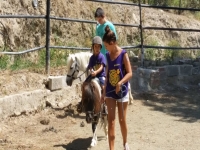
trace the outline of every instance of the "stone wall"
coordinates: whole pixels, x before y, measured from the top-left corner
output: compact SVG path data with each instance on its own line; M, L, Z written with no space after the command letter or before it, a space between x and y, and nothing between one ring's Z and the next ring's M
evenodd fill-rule
M200 82L200 67L193 67L193 65L189 65L185 64L186 65L169 65L157 67L152 68L154 69L148 69L135 66L137 65L132 65L133 77L130 81L132 90L138 91L136 90L147 91L152 91L158 89L163 86L167 84L172 84L178 86L180 86L184 84L193 84L198 85Z

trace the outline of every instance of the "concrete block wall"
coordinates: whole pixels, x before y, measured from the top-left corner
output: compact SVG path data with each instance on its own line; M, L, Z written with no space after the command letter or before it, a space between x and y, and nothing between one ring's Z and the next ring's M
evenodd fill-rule
M137 66L132 65L133 77L130 81L131 85L131 88L134 90L150 91L157 88L162 85L166 83L166 80L172 78L175 80L180 81L182 78L184 81L184 77L187 76L192 76L194 67L191 65L170 65L158 67L156 67L153 69L138 68Z
M26 113L29 112L36 110L37 110L40 108L45 107L46 96L47 94L47 90L34 90L36 91L26 92L25 92L18 94L6 96L2 98L0 98L0 118L4 118L15 115L19 115L24 112Z
M66 85L66 76L59 76L51 77L53 76L49 77L49 81L48 85L49 89L40 89L32 91L24 92L20 92L22 93L7 96L0 98L0 119L2 118L6 118L12 116L17 116L22 114L23 113L28 113L46 107L47 104L51 106L53 108L63 108L70 104L72 102L80 101L80 95L81 91L79 83L84 81L85 76L81 81L79 79L74 81L72 86L70 87Z

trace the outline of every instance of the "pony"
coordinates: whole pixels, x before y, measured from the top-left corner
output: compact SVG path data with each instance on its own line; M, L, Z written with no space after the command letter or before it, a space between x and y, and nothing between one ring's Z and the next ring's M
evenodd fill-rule
M67 68L68 72L67 74L66 81L67 85L71 86L74 80L79 78L83 75L85 75L85 79L88 75L88 72L87 67L89 63L89 60L92 54L91 52L78 52L80 53L69 54L69 56L67 60ZM129 104L132 104L133 102L133 98L131 93L131 89L130 82L128 87L129 95ZM84 72L82 74L78 76L78 75L80 71Z
M101 88L97 78L91 78L82 84L82 93L81 106L86 115L86 122L92 124L92 128L93 134L92 140L90 146L92 147L96 145L97 143L97 135L96 133L97 129L97 125L101 124L100 125L100 129L103 125L106 139L107 139L108 133L108 129L107 125L108 125L107 119L107 115L103 109L103 105L101 102Z
M93 137L90 146L92 147L96 145L97 143L97 137L96 133L97 129L97 125L98 125L100 121L100 127L104 126L104 130L106 138L107 140L107 129L108 131L107 124L107 115L103 114L102 112L104 104L101 104L101 89L100 85L97 80L98 79L90 79L88 82L84 82L81 89L82 89L82 96L81 101L79 104L79 108L77 108L78 112L81 113L82 111L86 113L86 122L92 124ZM67 60L67 65L68 71L66 79L67 86L71 86L73 81L76 79L80 78L84 73L86 78L88 76L87 67L90 58L92 54L93 53L87 52L79 52L81 53L70 54ZM78 76L80 70L84 72L82 74Z

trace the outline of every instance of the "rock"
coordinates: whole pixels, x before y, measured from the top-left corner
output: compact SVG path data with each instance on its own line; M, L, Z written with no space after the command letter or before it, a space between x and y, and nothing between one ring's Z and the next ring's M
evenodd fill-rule
M50 121L49 119L45 118L41 120L40 123L44 125L48 125Z
M80 127L84 127L85 125L86 124L82 121L80 124Z

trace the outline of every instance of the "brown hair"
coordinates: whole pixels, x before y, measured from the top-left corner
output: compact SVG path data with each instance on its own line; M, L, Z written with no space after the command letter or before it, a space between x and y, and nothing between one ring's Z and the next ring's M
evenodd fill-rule
M95 18L100 17L105 17L105 14L102 8L98 7L96 10L95 15L94 13Z
M114 32L110 29L108 25L105 27L105 33L103 37L103 42L105 42L109 44L111 43L109 42L116 42L116 36Z

